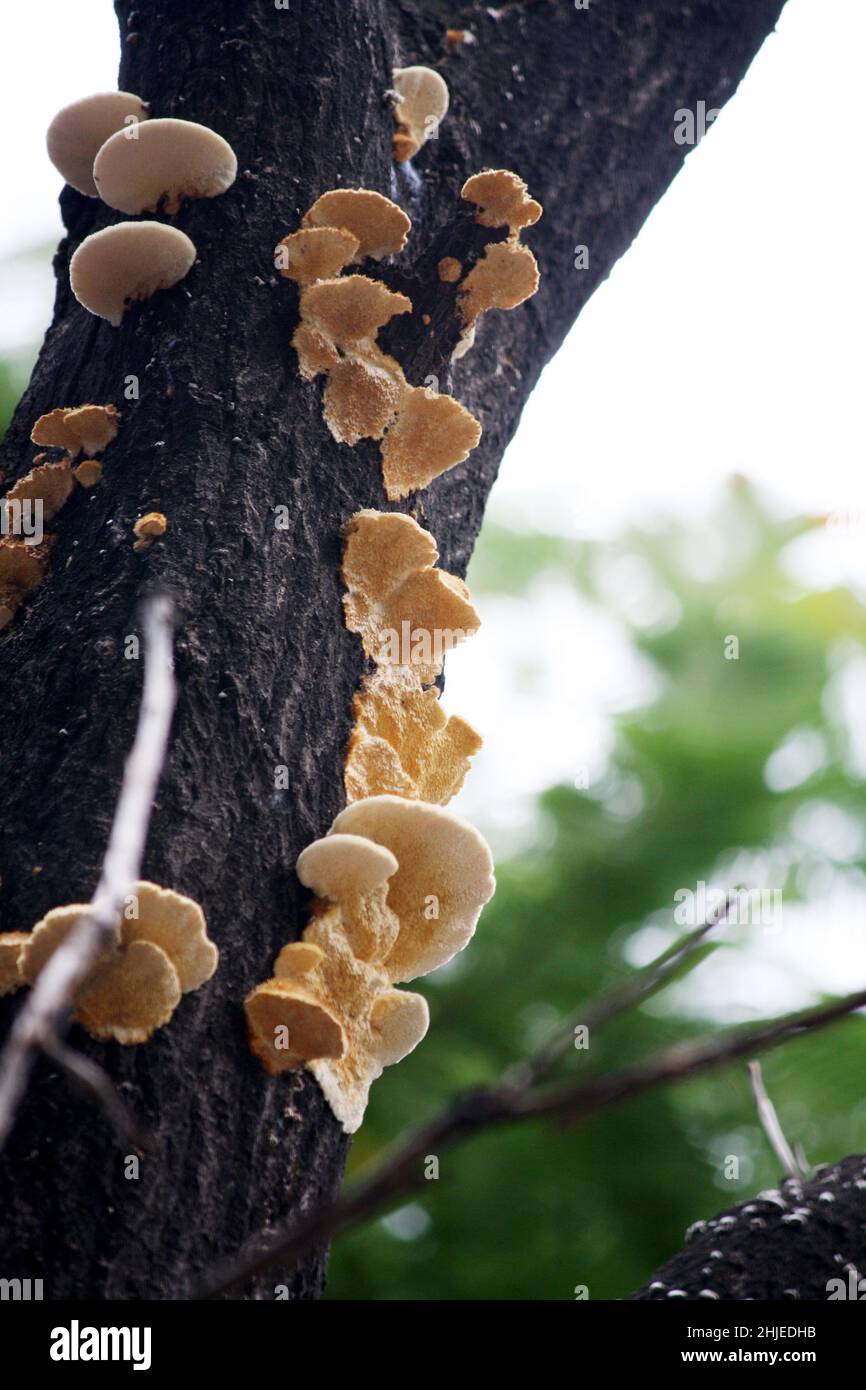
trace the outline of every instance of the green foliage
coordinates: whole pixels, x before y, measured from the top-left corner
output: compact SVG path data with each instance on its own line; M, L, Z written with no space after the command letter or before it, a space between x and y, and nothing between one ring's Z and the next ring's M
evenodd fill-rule
M26 385L27 379L27 371L17 362L0 359L0 438L4 434L8 426L17 403Z
M568 577L587 598L618 608L602 572L612 555L648 576L666 620L630 625L633 642L661 676L661 693L650 705L616 720L616 745L604 779L584 792L558 785L541 798L537 845L497 868L499 887L469 951L420 985L430 1001L432 1020L428 1042L378 1082L351 1156L351 1175L373 1162L403 1127L422 1119L462 1089L494 1078L585 1001L632 972L624 956L647 923L662 931L660 947L676 939L673 896L743 851L773 853L789 908L808 869L824 863L818 849L805 849L790 828L797 808L820 801L839 808L865 829L861 790L846 770L847 735L827 711L828 655L866 638L866 611L847 591L801 592L781 562L785 547L809 527L770 520L746 485L737 481L711 526L726 558L718 577L696 578L686 563L691 532L680 525L626 536L612 547L491 530L486 531L469 577L473 588L519 594L543 570ZM331 1256L329 1294L332 1298L570 1299L582 1284L593 1298L624 1297L681 1244L687 1225L779 1180L778 1166L758 1125L744 1066L738 1065L642 1096L572 1129L534 1123L500 1128L440 1155L439 1178L428 1180L390 1219L376 1220L338 1241ZM859 1016L767 1055L763 1075L790 1141L802 1143L812 1163L866 1148L866 1106L861 1079L866 1020ZM613 1068L678 1039L704 1035L716 1025L697 1015L681 986L624 1017L559 1065L559 1079ZM796 728L816 731L826 743L823 765L788 790L771 790L763 776L768 757ZM718 931L717 946L694 964L694 979L714 980L722 962L741 959L750 927ZM639 785L640 795L624 802L615 793L626 783ZM723 1175L727 1156L739 1160L738 1181ZM739 639L739 659L725 659L726 638Z

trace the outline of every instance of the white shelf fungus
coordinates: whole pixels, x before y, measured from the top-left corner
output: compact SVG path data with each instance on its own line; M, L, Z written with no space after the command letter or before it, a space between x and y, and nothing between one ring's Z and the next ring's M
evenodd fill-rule
M134 127L148 118L147 105L137 96L127 92L108 92L94 94L74 102L60 110L49 125L46 138L47 150L50 159L69 185L88 196L98 197L98 190L93 178L93 164L99 150L114 133L121 131L138 134Z
M393 138L394 157L400 163L414 157L428 139L437 137L439 126L449 108L449 90L441 74L428 67L417 65L394 70L392 81L399 98L394 107L394 116L397 123L397 130Z
M169 215L176 213L184 199L209 198L221 195L234 183L237 172L237 159L229 143L211 129L194 122L171 118L151 119L133 131L121 130L110 136L97 152L93 165L93 178L100 197L111 207L128 214L154 212L160 207Z
M118 224L88 236L73 255L70 265L70 281L73 292L80 303L92 313L107 320L116 328L130 303L149 298L158 290L172 287L185 277L195 261L196 249L191 239L178 229L151 220Z

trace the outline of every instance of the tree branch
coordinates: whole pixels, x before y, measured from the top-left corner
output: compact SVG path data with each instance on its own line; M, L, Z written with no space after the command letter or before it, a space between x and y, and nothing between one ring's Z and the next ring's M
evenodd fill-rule
M424 1158L497 1123L553 1116L572 1123L664 1082L681 1080L738 1058L767 1049L806 1032L815 1031L866 1005L866 989L825 1005L791 1014L763 1025L714 1038L671 1047L636 1065L548 1093L508 1085L505 1079L491 1087L482 1088L458 1098L432 1120L398 1140L377 1170L333 1203L314 1212L259 1249L223 1267L197 1297L218 1298L276 1263L288 1266L312 1245L351 1229L395 1197L422 1185ZM707 923L688 941L710 929Z
M57 1055L57 1036L69 1013L74 992L102 948L116 938L126 897L139 875L156 787L164 764L176 694L172 666L171 607L167 598L156 598L145 605L142 618L145 658L144 685L135 739L124 770L122 785L100 877L87 914L78 920L62 945L56 950L41 973L14 1025L0 1061L0 1150L5 1144L24 1094L36 1051L45 1050ZM111 1112L116 1119L121 1103L117 1097ZM91 1090L95 1079L88 1068ZM63 1065L69 1064L63 1051Z

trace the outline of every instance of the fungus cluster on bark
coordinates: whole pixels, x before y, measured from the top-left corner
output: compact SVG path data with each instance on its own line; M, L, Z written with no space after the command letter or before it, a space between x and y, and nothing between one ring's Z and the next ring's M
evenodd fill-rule
M424 997L394 987L444 965L471 940L481 909L494 891L493 864L487 844L471 825L439 807L388 795L360 800L338 815L328 835L304 849L297 863L298 876L316 895L303 939L285 946L276 960L273 977L256 987L245 1001L251 1047L271 1075L306 1064L314 1074L343 1129L350 1134L361 1125L372 1083L386 1066L402 1060L425 1036L430 1017Z
M461 191L461 198L477 206L476 221L480 226L509 229L506 240L487 244L485 253L460 283L458 303L463 325L461 337L452 355L452 360L459 360L474 344L478 317L492 308L509 310L517 307L535 294L539 285L538 266L532 251L520 241L521 230L536 223L543 212L540 204L529 197L525 182L512 172L505 170L485 170L467 180ZM459 280L459 273L455 274L450 258L443 258L438 267L442 280Z
M396 315L412 312L410 298L392 291L380 281L361 274L341 275L346 267L402 251L412 224L406 214L387 198L369 189L346 190L325 192L304 215L302 228L282 239L275 249L275 264L282 274L300 284L300 321L292 341L303 380L326 376L323 400L324 420L336 441L353 446L365 437L381 442L382 473L387 498L398 501L466 459L481 437L480 423L452 397L409 385L399 362L380 349L378 331Z
M237 176L237 159L230 145L214 131L193 121L170 118L150 119L147 104L133 93L98 93L63 108L52 121L46 138L49 157L70 184L86 195L100 198L107 206L133 216L143 212L175 214L185 199L211 198L226 192ZM174 286L187 275L196 258L196 246L183 232L160 221L143 221L116 224L86 237L70 261L70 285L77 300L88 310L117 327L130 303L150 298L157 290Z
M476 830L440 807L458 790L481 738L466 722L445 716L431 683L441 671L445 652L476 630L480 622L463 581L437 568L438 551L433 537L405 514L365 510L353 515L344 528L345 625L357 633L377 670L365 679L354 700L355 723L345 761L346 806L325 838L308 847L298 859L298 877L317 894L302 942L287 945L276 960L273 977L253 989L246 1002L251 1048L271 1074L307 1064L345 1130L352 1133L362 1122L371 1084L383 1069L411 1051L426 1033L429 1019L425 999L393 988L443 964L466 945L494 885L489 848Z
M463 580L438 569L436 540L409 516L365 509L344 526L344 616L374 667L354 696L354 725L343 770L348 804L325 838L308 847L298 859L298 877L317 894L303 940L282 949L272 979L256 987L246 1000L251 1047L271 1073L307 1063L347 1132L360 1125L372 1080L416 1045L428 1028L424 998L393 987L437 967L465 946L494 887L491 855L480 834L441 807L458 791L481 737L466 722L443 713L435 684L447 650L478 628L479 620ZM411 300L356 268L403 251L412 222L394 202L372 189L333 189L322 194L275 250L275 266L299 286L299 321L293 340L303 380L325 376L323 418L335 440L353 446L365 437L378 440L387 499L399 501L466 459L481 437L480 423L452 397L409 384L400 363L381 349L377 334L394 316L412 312ZM130 92L90 97L59 112L48 133L49 155L73 186L125 214L175 214L185 198L213 198L228 190L238 173L234 151L217 133L195 122L151 117L146 103ZM149 884L139 884L135 918L122 923L114 946L103 951L75 994L75 1015L95 1037L142 1042L169 1019L183 991L199 987L217 966L199 906ZM197 257L193 241L161 220L112 225L85 238L70 261L70 286L89 311L118 326L129 304L183 280ZM513 308L537 288L537 266L518 236L541 213L517 175L489 170L466 183L462 195L476 203L481 225L508 228L508 241L492 243L467 275L456 257L439 261L439 280L456 286L464 336L486 308ZM53 410L34 426L33 441L65 451L62 460L36 467L13 488L13 501L35 496L52 517L78 481L89 487L101 476L97 455L118 431L113 406ZM394 71L395 158L405 162L436 134L450 97L439 73L412 66ZM0 978L9 989L33 981L86 908L73 906L53 910L29 933L0 938ZM0 590L26 593L38 581L39 557L9 545ZM134 523L135 550L147 549L169 524L162 513L148 512Z
M459 789L482 738L465 720L444 714L433 682L441 671L446 651L477 630L480 620L462 580L436 567L438 552L434 538L406 514L363 510L346 522L342 575L346 590L344 605L346 626L358 634L375 670L363 680L352 705L355 720L346 755L344 778L348 801L387 792L438 803L446 803Z
M119 428L120 414L113 405L86 404L76 407L59 407L41 416L32 427L31 441L44 448L33 460L30 469L9 487L0 502L0 533L0 631L10 623L26 598L40 586L46 573L54 536L43 532L44 525L53 520L72 493L76 480L84 487L92 486L101 474L101 464L90 455L102 453L116 436ZM62 451L57 461L44 462L47 450ZM82 451L88 456L73 470L72 464ZM25 521L31 534L25 536Z
M370 1086L385 1065L406 1055L427 1031L425 1000L392 987L437 967L465 945L494 886L489 849L476 831L441 808L461 787L481 736L466 722L443 712L435 684L447 650L478 629L479 619L464 581L438 568L435 538L404 513L364 509L345 522L343 566L345 626L357 633L373 666L353 698L354 722L343 769L348 807L335 821L328 836L301 853L297 874L317 895L303 939L282 949L272 978L256 987L245 1001L251 1048L270 1073L309 1065L343 1128L352 1133L362 1121ZM401 364L380 348L377 333L396 315L412 312L411 300L366 275L344 270L402 251L411 226L406 214L379 193L362 189L325 192L274 250L274 266L300 286L300 320L293 338L301 378L309 382L324 374L323 418L335 440L354 446L362 437L378 440L387 499L400 500L467 458L482 434L479 422L453 398L407 383ZM454 256L441 258L436 271L442 284L456 284L465 347L480 313L492 307L512 308L536 291L539 275L533 254L519 244L520 231L542 213L516 174L487 170L465 184L462 196L477 205L477 222L492 228L508 226L508 241L492 243L461 283L464 267ZM395 158L407 160L436 129L449 104L447 86L431 69L414 68L395 71ZM436 905L421 922L423 904Z
M123 920L112 943L103 947L75 992L73 1017L96 1039L130 1045L145 1043L155 1030L168 1023L183 994L196 990L214 974L218 961L218 949L208 936L205 918L199 905L187 897L142 880L130 888L129 913ZM26 984L33 985L55 952L61 947L78 920L91 910L85 903L54 908L27 933L0 933L0 993L8 993Z

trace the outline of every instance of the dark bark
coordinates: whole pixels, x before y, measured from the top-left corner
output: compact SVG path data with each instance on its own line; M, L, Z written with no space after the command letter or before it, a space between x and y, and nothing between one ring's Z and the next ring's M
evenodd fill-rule
M849 1289L849 1267L855 1270L854 1286L866 1270L866 1165L863 1155L854 1155L835 1165L822 1165L808 1183L786 1179L779 1189L743 1202L707 1222L696 1223L684 1248L669 1260L632 1298L637 1301L664 1300L672 1297L707 1298L712 1292L721 1300L828 1300L828 1281L842 1279ZM866 1296L866 1284L854 1297Z
M68 259L83 237L121 218L67 188L60 199L68 235L58 250L55 318L0 460L11 479L30 466L29 429L39 414L57 405L114 401L123 412L122 432L105 457L105 479L89 493L79 490L59 516L49 579L2 639L3 738L2 927L27 930L52 905L88 899L98 875L124 756L132 737L142 672L122 652L143 592L157 582L173 594L180 613L176 666L180 693L171 751L153 819L145 875L201 900L223 956L218 973L145 1048L98 1046L76 1032L76 1043L103 1062L154 1135L136 1183L123 1178L123 1147L48 1064L41 1064L0 1171L3 1275L43 1277L46 1297L180 1297L215 1257L233 1252L254 1232L334 1194L348 1145L309 1074L269 1081L245 1047L242 997L305 922L293 865L300 848L325 831L342 804L342 759L361 662L358 641L342 627L338 573L340 525L360 506L386 507L374 445L336 446L322 422L319 387L300 384L289 342L297 316L294 288L272 272L272 249L322 191L340 184L375 188L401 201L415 224L398 282L434 317L430 334L394 336L410 381L432 374L483 420L484 438L473 456L406 505L437 538L444 568L464 574L502 453L541 369L677 171L686 150L672 139L676 108L724 105L779 13L783 0L595 0L585 13L565 1L453 8L439 0L334 0L277 10L271 0L117 3L123 48L118 84L152 102L152 114L195 118L227 136L240 159L237 183L224 197L187 204L173 221L194 239L200 259L183 284L129 311L117 330L85 313L68 290ZM479 244L457 195L464 178L484 166L515 168L546 207L543 221L525 236L541 262L542 291L519 311L486 318L475 350L449 371L455 324L431 268L442 247ZM418 155L419 187L391 163L392 120L384 95L393 63L442 63L453 105L439 137ZM145 556L132 553L131 522L150 508L166 512L170 530ZM318 1251L289 1280L294 1296L312 1296L322 1287L324 1255ZM477 43L446 53L445 25L472 29ZM590 246L590 270L573 269L575 243ZM274 506L290 506L291 530L274 530ZM275 765L289 766L291 789L274 791ZM123 400L128 375L140 378L140 400ZM277 1272L253 1292L271 1297ZM2 1007L7 1024L21 996Z

